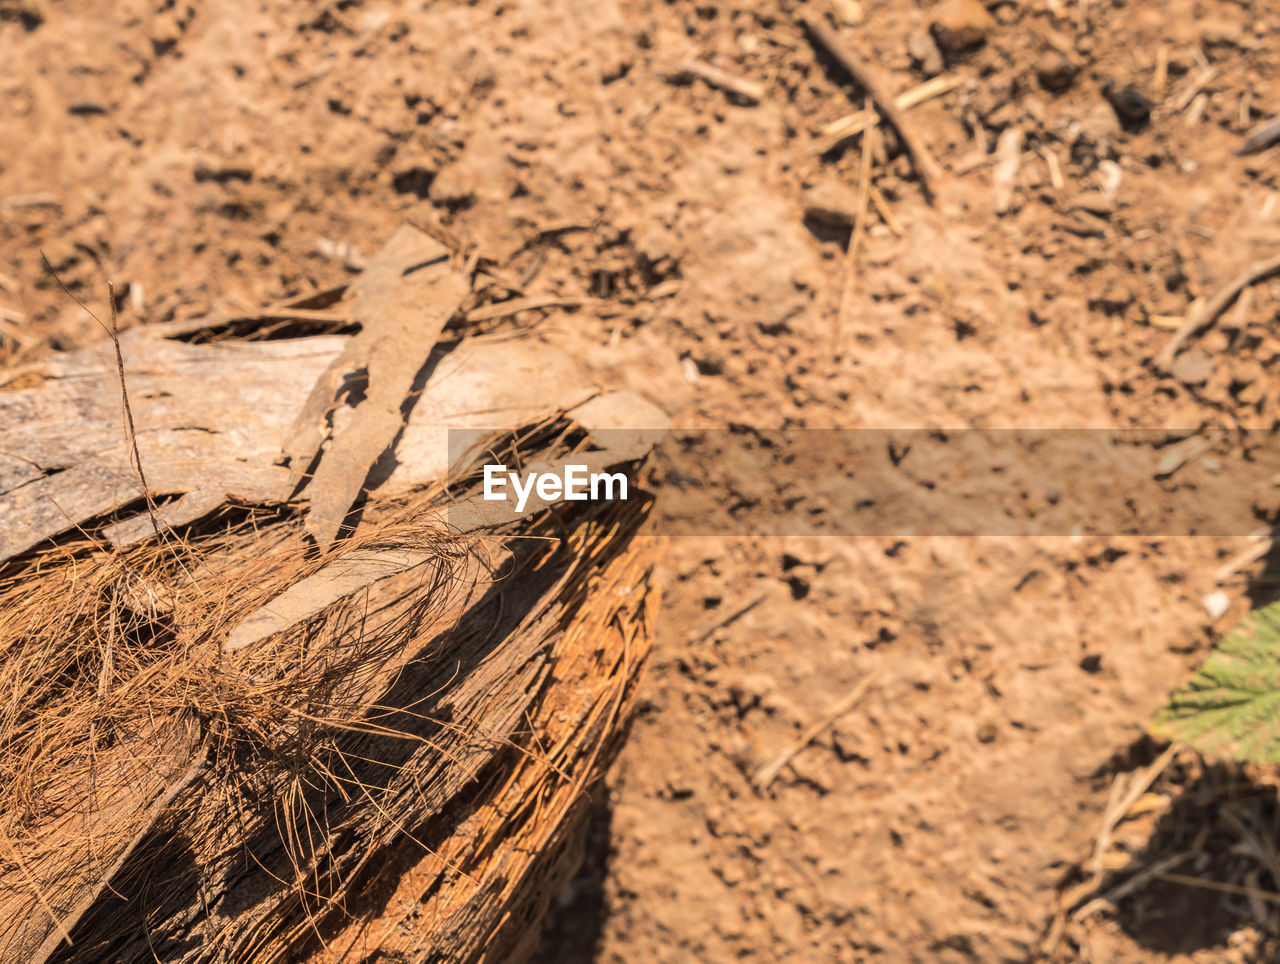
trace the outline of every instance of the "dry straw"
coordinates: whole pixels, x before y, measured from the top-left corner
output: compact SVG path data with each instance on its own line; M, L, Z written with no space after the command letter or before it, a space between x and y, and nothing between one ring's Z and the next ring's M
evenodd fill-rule
M424 523L468 490L437 487L395 504L368 506L353 536L323 551L307 540L301 515L287 507L225 510L219 519L125 549L108 549L86 534L8 565L0 585L0 953L3 960L337 960L342 947L399 945L423 959L480 959L524 939L564 865L563 846L619 736L646 648L653 541L635 539L647 512L642 500L511 525L502 533L463 537ZM286 590L348 556L406 551L421 563L345 595L307 619L235 653L223 647L233 629ZM524 436L525 447L562 444L563 426Z

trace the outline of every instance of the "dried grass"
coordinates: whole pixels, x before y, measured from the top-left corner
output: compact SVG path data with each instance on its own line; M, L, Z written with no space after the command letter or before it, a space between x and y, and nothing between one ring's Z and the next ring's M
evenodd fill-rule
M420 522L449 501L439 488L396 506L370 506L352 538L319 552L305 540L301 516L285 510L235 510L214 524L111 551L86 536L25 559L0 577L0 957L6 960L297 960L304 951L325 957L337 938L376 931L390 883L449 896L440 929L418 928L428 947L448 928L459 960L493 946L518 901L545 901L545 859L616 741L643 652L650 547L632 545L645 513L637 502L608 513L541 521L506 534L513 560L497 582L487 547ZM275 596L349 552L401 549L426 554L431 561L330 605L317 616L240 652L225 654L222 643L236 625ZM478 886L491 872L487 860L500 860L500 884Z

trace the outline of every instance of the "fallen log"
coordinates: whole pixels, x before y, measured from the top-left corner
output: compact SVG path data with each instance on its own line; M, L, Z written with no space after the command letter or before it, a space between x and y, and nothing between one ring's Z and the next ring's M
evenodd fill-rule
M333 439L360 422L360 401L341 360L368 360L346 332L273 339L241 318L216 339L192 338L193 327L137 329L119 337L136 435L123 431L115 347L98 345L0 375L0 677L8 696L0 722L0 959L42 961L322 961L377 951L421 961L513 960L528 947L547 902L571 867L585 806L626 729L657 600L651 581L658 545L644 534L649 500L530 506L524 514L486 515L477 460L457 461L449 429L477 432L495 458L594 459L629 472L645 446L598 451L592 428L657 427L662 414L641 399L612 400L552 341L441 334L439 305L428 311L432 340L390 443L353 461L355 518L311 520L306 473L284 458L316 414ZM353 287L366 312L392 303L410 331L411 297ZM390 272L377 284L405 285L413 276ZM129 460L135 443L149 491Z

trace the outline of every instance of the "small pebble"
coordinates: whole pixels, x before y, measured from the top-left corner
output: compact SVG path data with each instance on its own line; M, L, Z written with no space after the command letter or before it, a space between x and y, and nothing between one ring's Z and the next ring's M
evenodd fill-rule
M1188 385L1202 384L1208 380L1216 367L1214 360L1207 354L1196 349L1192 349L1179 355L1172 365L1172 374L1180 381Z
M1103 88L1102 93L1111 105L1122 125L1129 130L1136 130L1145 126L1149 121L1154 105L1152 101L1136 89L1132 84L1118 88L1109 81Z
M1216 622L1227 613L1231 605L1230 597L1224 591L1215 591L1204 596L1202 601L1211 622Z
M955 54L982 45L996 26L995 20L980 0L944 0L933 11L933 21L930 28L934 38L944 52Z
M924 30L916 30L907 35L907 50L913 61L925 76L932 77L944 72L945 66L942 54L932 35Z
M1053 92L1060 92L1069 88L1079 73L1080 67L1072 58L1057 50L1050 50L1041 59L1037 67L1037 79L1044 89Z
M1099 184L1103 193L1108 197L1113 199L1118 191L1123 180L1123 172L1121 168L1114 160L1105 159L1099 162L1095 174L1095 179Z
M691 385L697 385L700 379L700 373L696 364L691 357L685 356L681 361L681 367L682 373L686 381Z

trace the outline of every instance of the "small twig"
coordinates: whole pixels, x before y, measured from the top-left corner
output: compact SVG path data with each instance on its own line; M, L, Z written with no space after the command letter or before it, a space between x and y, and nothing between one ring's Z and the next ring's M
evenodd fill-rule
M1138 799L1142 797L1171 761L1179 747L1173 743L1153 763L1135 773L1131 782L1124 792L1114 797L1104 816L1101 829L1095 841L1094 853L1090 862L1090 867L1095 877L1101 877L1103 858L1110 845L1113 831L1125 818Z
M700 79L712 86L734 95L752 104L760 103L765 95L764 85L739 78L728 72L694 58L689 58L667 69L665 73L670 79L677 80Z
M716 632L731 625L749 613L765 601L766 596L762 593L746 604L728 615L716 621L689 640L689 645L698 645L708 640Z
M1223 312L1231 305L1244 289L1280 273L1280 256L1256 263L1216 292L1199 311L1190 311L1184 324L1155 359L1157 365L1167 369L1187 341L1209 329Z
M894 129L910 157L927 196L932 200L938 196L942 178L941 169L929 153L923 141L909 124L893 98L889 96L875 71L849 50L833 30L821 19L811 16L802 16L801 21L811 35L853 78L867 93L878 111Z
M1197 125L1202 120L1204 113L1208 106L1209 100L1208 96L1203 93L1199 93L1195 97L1183 118L1184 126L1189 128Z
M535 296L507 300L475 309L467 313L467 320L475 322L493 320L523 311L559 307L581 307L598 303L598 299L578 297L544 296Z
M114 285L109 279L107 283L111 322L109 329L100 318L69 291L42 251L41 256L45 266L64 293L90 316L110 337L114 348L121 391L123 413L127 440L130 446L130 461L141 487L148 513L158 538L161 534L161 525L157 512L157 507L145 476L138 446L136 428L127 389L125 367L119 334Z
M1243 569L1268 555L1274 543L1274 537L1268 533L1257 537L1255 542L1226 561L1214 573L1214 580L1217 585L1228 581Z
M839 701L820 719L803 732L799 739L780 753L771 761L758 769L751 780L759 792L765 791L785 766L799 753L841 716L853 708L869 689L876 677L874 672L864 677L847 695Z
M1052 185L1056 191L1062 191L1065 186L1065 180L1062 173L1060 163L1056 155L1052 149L1046 146L1042 146L1037 149L1048 169Z
M1237 895L1254 897L1274 903L1280 904L1280 893L1268 891L1222 882L1212 881L1176 873L1161 872L1155 875L1162 880Z
M1183 88L1174 98L1171 103L1172 112L1180 112L1188 107L1197 95L1218 73L1218 68L1210 66L1202 70L1186 84Z
M662 282L649 290L646 294L646 298L651 301L655 301L672 296L679 292L683 286L679 279L671 279Z
M1020 171L1023 143L1023 136L1020 128L1015 125L1010 125L999 135L995 155L997 160L993 178L994 208L997 214L1005 214L1012 205Z
M5 199L0 205L0 209L7 211L35 207L56 207L61 206L61 202L53 195L48 193L39 193L26 195L12 196Z
M882 193L874 184L870 184L868 189L871 201L890 230L897 237L903 237L904 230L893 214L887 202Z
M844 346L846 329L851 309L857 274L857 264L865 222L871 183L871 145L874 129L864 132L861 155L858 192L851 231L846 250L843 287L836 321L835 346L837 352ZM871 97L867 96L867 110L871 105Z
M1195 854L1189 851L1161 859L1135 874L1105 893L1085 904L1071 914L1071 919L1077 923L1083 921L1097 911L1109 906L1115 906L1121 900L1133 893L1153 878L1162 877L1167 870L1191 858Z
M1162 45L1157 51L1156 60L1152 83L1153 93L1158 97L1162 96L1167 83L1168 71L1168 48Z
M878 123L878 118L874 110L860 110L841 117L825 125L820 131L822 138L816 152L822 154L832 150L868 128ZM965 79L957 75L941 75L899 95L894 101L898 108L905 111L936 97L949 92L962 84Z
M342 324L353 324L353 319L350 313L335 312L320 309L278 308L279 309L264 310L251 315L239 316L234 320L250 320L262 322L275 321L291 321Z

